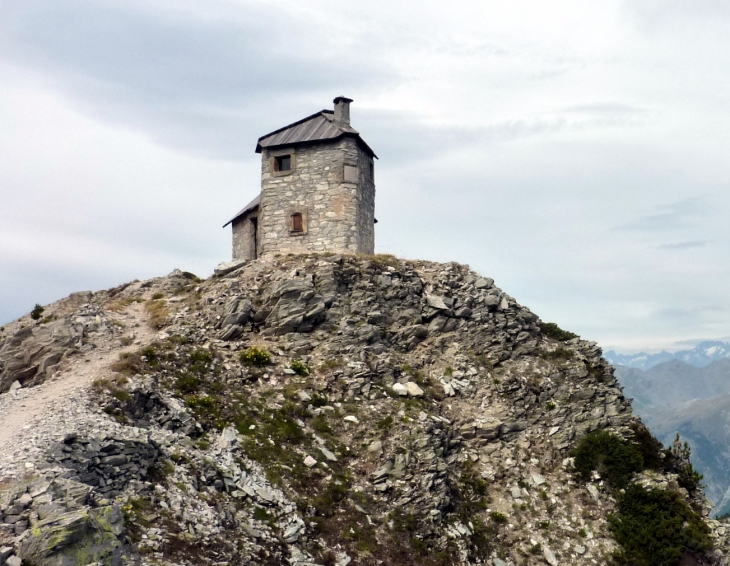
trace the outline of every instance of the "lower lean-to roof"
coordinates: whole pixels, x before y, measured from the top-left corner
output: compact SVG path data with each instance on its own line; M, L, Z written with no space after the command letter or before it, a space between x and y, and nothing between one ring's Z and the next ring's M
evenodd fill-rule
M259 206L260 198L260 194L249 203L223 226L224 228L248 212L257 209Z

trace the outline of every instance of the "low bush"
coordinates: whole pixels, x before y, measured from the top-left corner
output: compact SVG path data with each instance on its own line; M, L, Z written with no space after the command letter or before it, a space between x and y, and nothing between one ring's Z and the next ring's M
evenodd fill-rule
M614 563L618 566L674 566L679 564L682 557L688 554L701 554L711 549L712 545L709 536L709 529L702 519L676 492L657 489L648 490L636 484L626 487L625 492L618 497L617 513L609 518L609 528L622 549L614 553Z
M264 367L270 364L271 360L270 354L265 349L253 346L248 349L243 351L239 355L240 361L245 365L257 367Z
M691 451L689 444L686 442L682 443L679 434L678 432L672 446L667 452L669 469L678 474L678 484L692 494L702 487L701 482L704 476L695 469L690 461Z
M42 316L43 313L45 309L40 304L36 304L32 310L30 314L31 318L34 320L39 320Z
M310 374L310 369L305 363L300 360L293 360L290 367L296 374L305 377Z
M568 331L561 329L556 323L552 323L540 322L539 327L543 334L550 338L560 341L566 341L578 337L578 335Z
M575 468L577 472L584 480L588 480L595 469L613 488L622 488L627 485L633 473L640 472L644 469L644 461L640 450L633 444L614 434L604 431L596 431L585 435L571 454L575 459Z

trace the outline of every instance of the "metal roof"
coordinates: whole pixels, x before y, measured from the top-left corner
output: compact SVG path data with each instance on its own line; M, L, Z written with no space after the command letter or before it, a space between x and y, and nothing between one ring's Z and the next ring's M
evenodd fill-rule
M248 204L232 218L227 223L223 225L223 229L241 216L250 211L254 209L259 207L260 198L260 194Z
M372 157L378 158L372 150L362 139L357 131L349 125L335 122L333 110L323 110L308 117L260 137L255 152L260 153L263 148L311 143L319 141L333 140L345 136L354 137Z

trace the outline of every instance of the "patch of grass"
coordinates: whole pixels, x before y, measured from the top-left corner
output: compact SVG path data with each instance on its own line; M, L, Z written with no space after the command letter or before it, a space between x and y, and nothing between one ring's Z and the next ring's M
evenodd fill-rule
M41 324L45 324L53 321L57 319L56 318L54 315L50 315L45 317L41 320Z
M644 461L640 450L632 443L614 434L602 430L590 433L582 438L571 454L575 459L575 469L583 480L588 480L595 469L613 488L625 488L633 473L641 472L644 468Z
M113 363L111 367L113 371L127 375L132 375L142 373L146 363L142 360L142 354L138 352L122 352L119 356L119 360Z
M249 366L258 367L264 367L270 364L271 360L271 356L266 349L255 346L253 346L248 349L240 352L239 356L241 363Z
M324 374L329 373L344 366L343 358L335 358L333 359L329 359L324 362L317 368L317 372Z
M189 373L185 373L178 377L175 383L175 388L180 392L184 394L188 394L195 393L198 389L202 381L195 375Z
M145 303L145 309L149 317L150 325L154 328L162 328L167 322L169 314L169 310L165 301L153 299Z
M298 375L305 377L310 375L310 369L305 363L300 360L293 360L291 363L290 368Z
M391 429L394 424L394 420L392 416L388 415L376 423L377 428L382 431L387 431Z
M618 566L671 566L678 565L685 554L703 554L713 548L709 535L710 530L699 515L674 491L656 489L648 490L633 483L617 499L617 512L609 518L609 528L621 548L613 554L614 564Z
M153 294L151 298L153 300L157 300L162 299L165 297L165 293L159 292L157 292Z
M490 513L490 517L492 521L498 524L506 524L508 520L506 515L500 512L494 511Z
M397 268L399 264L398 259L394 255L388 254L376 254L368 257L373 264L378 267L383 268L390 266L391 267Z
M33 320L38 320L41 318L44 311L44 307L39 304L35 304L34 308L31 310L30 315Z
M310 425L314 431L320 434L332 434L332 429L327 419L324 415L317 415L311 420Z
M106 308L114 312L119 312L128 306L135 303L140 303L144 302L144 299L137 297L129 297L127 298L113 301L108 304Z
M125 336L120 339L122 346L126 347L127 346L131 345L133 342L133 338L128 336Z
M574 356L574 352L569 349L561 347L557 347L554 351L548 352L544 352L540 354L543 359L554 361L566 361L572 359Z
M566 341L578 337L577 334L561 329L556 323L539 322L538 325L543 334L548 337L560 341Z

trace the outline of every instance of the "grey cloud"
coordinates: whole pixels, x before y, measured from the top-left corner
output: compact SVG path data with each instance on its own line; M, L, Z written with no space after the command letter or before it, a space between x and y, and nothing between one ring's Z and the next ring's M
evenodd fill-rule
M377 153L388 156L389 160L398 162L423 159L452 148L505 142L559 132L567 129L567 121L562 117L515 120L500 122L481 127L435 126L426 123L421 117L393 112L363 111L363 123L367 125L367 130L361 132Z
M226 23L161 17L94 2L34 2L35 9L17 10L12 25L5 23L4 58L54 77L55 86L72 97L88 113L103 120L133 126L160 143L225 159L239 159L248 143L252 150L257 137L305 113L320 110L306 105L306 99L329 100L339 94L353 94L367 87L390 84L397 78L386 66L365 58L341 57L336 51L298 44L299 32L294 18L278 17L275 27L260 25L265 15L252 13L246 22ZM281 119L272 126L270 114L262 116L260 110L264 100L281 108Z
M655 248L662 250L679 250L706 247L708 243L705 241L687 241L681 242L660 245Z
M629 104L610 102L596 103L570 106L563 111L570 114L581 114L605 116L630 116L645 115L650 112L647 109L633 106Z
M689 198L666 205L660 206L658 211L644 215L632 221L617 227L618 230L656 231L677 229L695 225L700 218L706 215L708 207L702 199L696 197L694 198Z

